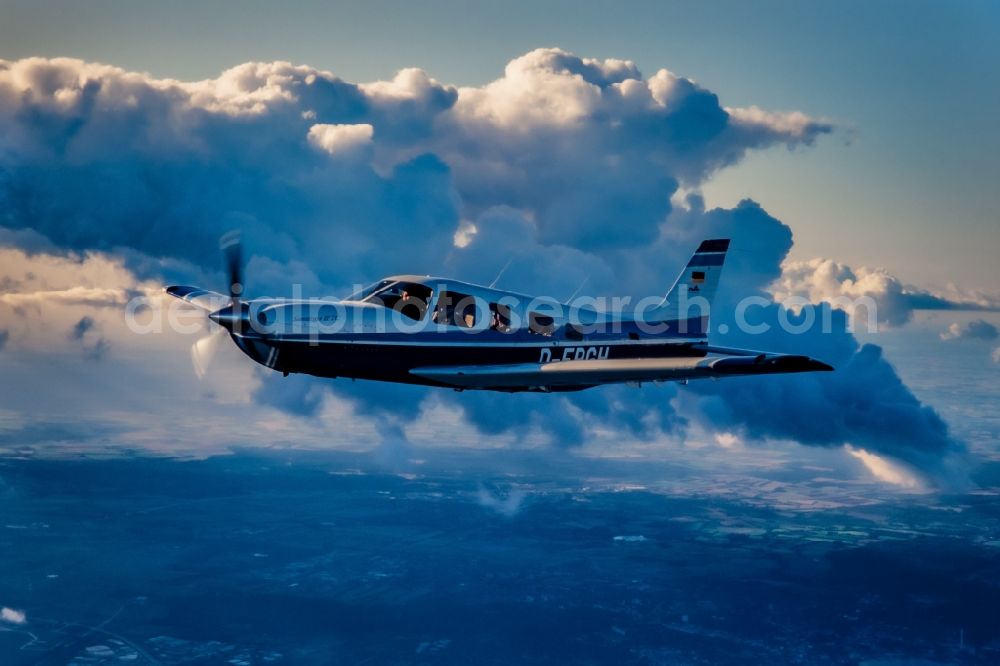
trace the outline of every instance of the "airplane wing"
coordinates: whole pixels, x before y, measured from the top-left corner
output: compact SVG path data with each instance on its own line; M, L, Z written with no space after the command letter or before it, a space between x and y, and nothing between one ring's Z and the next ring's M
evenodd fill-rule
M741 353L736 355L693 357L569 360L555 362L484 366L444 366L415 368L410 371L414 375L457 388L514 390L523 389L557 389L561 387L583 387L611 383L654 381L678 381L703 378L718 378L743 375L770 374L834 370L831 366L805 356L759 353L746 350L728 350Z
M170 295L210 312L215 312L225 307L231 303L231 298L223 294L191 286L169 286L165 288L165 292Z

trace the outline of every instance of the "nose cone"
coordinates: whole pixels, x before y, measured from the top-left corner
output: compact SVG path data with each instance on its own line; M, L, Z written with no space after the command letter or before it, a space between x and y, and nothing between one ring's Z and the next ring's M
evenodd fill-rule
M235 310L231 305L215 312L209 314L207 317L229 331L238 330L242 327L246 314L245 310L242 308Z

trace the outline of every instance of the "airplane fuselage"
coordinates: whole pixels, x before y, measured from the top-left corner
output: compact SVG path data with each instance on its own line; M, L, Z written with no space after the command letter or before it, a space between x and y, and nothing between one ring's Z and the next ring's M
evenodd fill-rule
M581 339L564 329L543 337L525 329L511 332L481 331L462 333L438 330L421 333L374 333L364 334L342 333L304 333L281 335L261 335L255 332L232 335L238 347L255 361L280 372L302 373L331 378L339 377L443 386L450 384L419 373L420 368L430 367L545 365L581 361L604 361L647 358L689 360L678 364L678 368L694 368L693 362L706 357L707 351L696 346L697 340L663 336L644 336L637 331L615 335L584 335ZM547 390L527 383L521 386L508 386L500 390ZM583 389L592 384L559 386L561 390Z
M240 305L241 316L233 316L233 310L213 315L213 319L227 325L237 346L255 361L280 372L456 387L450 383L419 371L423 368L542 365L581 361L605 361L646 358L702 359L707 353L694 345L704 338L705 316L652 324L648 322L574 308L569 305L455 281L415 276L399 276L387 279L357 297L340 301L249 301ZM593 384L536 386L528 382L523 385L503 385L499 390L576 390ZM413 306L383 294L388 290L396 293L407 290L420 292Z

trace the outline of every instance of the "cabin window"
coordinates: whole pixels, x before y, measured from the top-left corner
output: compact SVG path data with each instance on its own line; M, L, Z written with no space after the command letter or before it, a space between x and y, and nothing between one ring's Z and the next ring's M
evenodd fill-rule
M451 291L441 291L432 319L435 323L457 326L463 328L473 328L476 324L477 309L475 300L473 296Z
M489 303L489 307L491 318L491 322L490 327L495 330L502 333L509 333L512 328L512 313L510 307L506 305L495 303Z
M573 324L567 324L565 327L565 335L567 339L575 341L579 341L583 340L584 336L583 331L579 328Z
M529 331L532 333L547 336L551 336L555 327L554 318L550 316L540 314L536 312L529 312Z

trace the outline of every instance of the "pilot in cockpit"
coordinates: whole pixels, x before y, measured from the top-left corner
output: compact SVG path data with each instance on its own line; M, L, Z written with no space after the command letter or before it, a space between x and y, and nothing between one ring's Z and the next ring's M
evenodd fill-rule
M406 288L403 288L400 293L396 308L405 315L415 320L421 320L428 305L422 299L412 296Z

